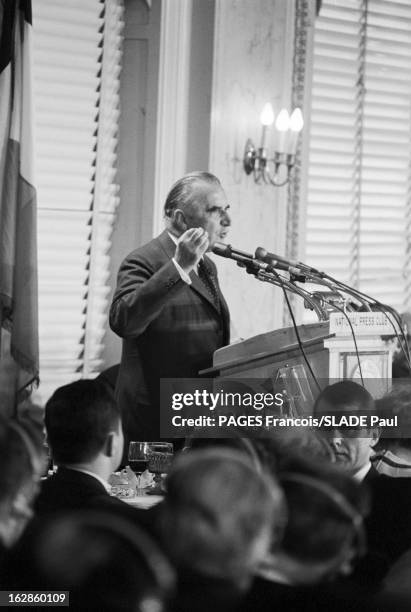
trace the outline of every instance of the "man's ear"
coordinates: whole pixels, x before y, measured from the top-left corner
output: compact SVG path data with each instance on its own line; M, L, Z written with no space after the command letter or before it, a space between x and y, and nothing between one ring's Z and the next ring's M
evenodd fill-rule
M175 228L182 232L186 231L188 228L185 215L183 211L182 210L177 208L173 211L172 216L172 222Z
M370 443L371 448L373 448L378 443L381 433L381 429L378 427L377 427L372 430L372 439Z

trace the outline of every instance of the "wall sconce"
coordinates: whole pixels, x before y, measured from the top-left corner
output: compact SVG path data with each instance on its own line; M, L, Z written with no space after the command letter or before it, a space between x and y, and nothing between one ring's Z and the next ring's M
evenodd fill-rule
M273 158L268 158L265 145L268 130L274 121L274 113L271 104L266 103L260 116L262 128L261 146L257 149L251 139L247 139L243 161L243 166L247 175L253 173L254 181L259 184L264 183L279 186L285 185L289 181L291 170L294 165L299 133L302 129L304 124L301 110L297 107L290 116L286 109L282 109L278 115L275 123L277 142ZM273 171L270 170L270 164L273 164Z

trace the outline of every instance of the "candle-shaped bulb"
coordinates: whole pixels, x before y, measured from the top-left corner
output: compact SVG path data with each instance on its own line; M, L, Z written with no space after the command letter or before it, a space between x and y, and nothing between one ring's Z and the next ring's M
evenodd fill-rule
M272 105L270 103L266 103L264 106L260 116L260 120L262 125L267 127L272 125L274 121L274 113Z
M282 109L279 114L276 121L275 126L278 131L283 132L287 131L289 129L290 125L290 120L288 112L286 109Z
M291 132L287 148L287 152L290 154L295 154L297 149L298 136L303 127L304 123L302 113L300 109L296 108L293 112L290 119L290 126Z
M285 142L286 134L289 129L290 125L290 118L288 113L286 109L282 109L277 117L275 124L276 129L279 133L278 146L278 152L284 152L285 148Z
M290 120L290 126L291 130L298 133L302 130L304 123L303 116L300 108L296 108L291 115Z

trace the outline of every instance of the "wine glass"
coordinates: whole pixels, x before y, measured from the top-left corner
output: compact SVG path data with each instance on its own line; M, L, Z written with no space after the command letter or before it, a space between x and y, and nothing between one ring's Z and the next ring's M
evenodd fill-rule
M128 458L129 466L136 475L139 478L143 472L147 469L148 465L148 454L149 450L147 442L131 441L129 444L128 454Z
M152 488L151 493L156 493L163 494L162 479L162 475L168 472L172 462L173 454L173 444L168 442L150 442L148 445L148 468L150 472L154 474L154 480L155 484L153 490Z

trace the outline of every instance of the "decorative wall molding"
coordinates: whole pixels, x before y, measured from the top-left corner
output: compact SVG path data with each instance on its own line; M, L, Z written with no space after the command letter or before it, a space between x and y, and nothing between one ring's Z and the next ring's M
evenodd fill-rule
M308 140L310 125L312 66L314 27L316 5L313 0L295 0L294 54L293 61L291 108L301 107L304 117L304 128L296 154L296 160L293 174L288 186L286 233L286 241L285 254L288 259L299 259L303 258L304 246L305 207L307 185L308 149ZM283 322L284 326L292 324L288 308L284 303ZM290 304L298 310L302 308L301 300L290 294Z
M363 0L361 9L362 11L359 26L358 69L356 87L355 141L355 168L353 178L354 183L351 216L351 228L350 261L349 267L350 273L350 284L354 287L359 288L360 270L361 214L363 150L363 130L364 108L366 92L365 81L367 34L368 0Z

